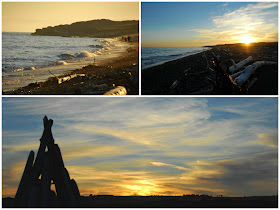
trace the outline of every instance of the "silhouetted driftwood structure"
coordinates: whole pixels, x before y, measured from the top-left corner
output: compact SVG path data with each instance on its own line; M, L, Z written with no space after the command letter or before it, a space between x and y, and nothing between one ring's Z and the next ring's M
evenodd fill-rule
M65 167L60 150L59 146L55 144L51 129L54 120L48 119L46 115L43 120L44 126L44 130L40 140L40 144L35 161L34 160L34 153L32 150L28 157L24 171L15 197L17 207L78 207L78 204L80 197L79 189L74 179L70 179L69 173ZM55 191L51 190L51 184L55 184Z

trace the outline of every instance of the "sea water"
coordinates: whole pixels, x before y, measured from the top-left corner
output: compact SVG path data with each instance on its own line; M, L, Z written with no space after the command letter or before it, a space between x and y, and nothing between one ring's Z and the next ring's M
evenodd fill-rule
M102 39L85 37L86 38L76 37L42 36L33 36L29 33L8 33L2 32L2 87L3 91L12 90L29 84L33 82L37 82L42 81L53 75L58 76L70 70L73 70L94 62L98 56L106 51L110 51L115 45Z
M187 56L201 52L206 50L209 48L203 47L142 47L141 50L141 69L145 69L154 66L173 60L174 60Z

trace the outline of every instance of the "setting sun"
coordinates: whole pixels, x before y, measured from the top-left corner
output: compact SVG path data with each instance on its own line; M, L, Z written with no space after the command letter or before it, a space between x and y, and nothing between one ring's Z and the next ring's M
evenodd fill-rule
M253 37L249 36L242 36L244 37L240 37L241 44L242 43L249 44L255 41L255 39Z

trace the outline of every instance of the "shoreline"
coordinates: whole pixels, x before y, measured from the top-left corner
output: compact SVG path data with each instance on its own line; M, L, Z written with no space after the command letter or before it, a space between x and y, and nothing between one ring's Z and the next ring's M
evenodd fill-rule
M96 56L96 61L92 64L81 64L81 66L63 73L58 76L57 74L51 75L43 81L39 82L32 82L23 87L8 91L2 91L3 95L33 94L38 95L59 95L70 94L101 95L117 86L124 86L127 90L128 94L138 94L139 88L138 71L139 67L138 54L139 53L138 46L138 42L124 42L121 37L117 37L113 38L105 38L106 42L110 42L115 41L123 45L123 48L117 46L112 50L110 50L103 54ZM72 75L74 74L85 74L81 77L77 77L58 85L58 78Z
M92 42L97 42L100 47L95 49L93 52L88 49L81 50L71 53L65 53L53 54L61 59L55 60L54 56L53 58L54 60L47 60L44 64L37 64L41 61L34 62L27 66L22 65L13 70L12 70L7 73L2 71L2 91L6 92L15 90L26 86L30 84L30 83L46 81L49 77L53 75L60 76L66 73L76 69L81 68L91 63L92 63L93 57L99 56L101 50L108 47L108 40L102 40L97 38Z
M278 43L255 43L250 45L240 44L230 44L214 46L210 49L199 53L171 61L167 62L163 64L148 68L141 72L141 79L142 95L189 95L201 91L209 89L213 84L206 78L213 78L213 72L207 70L207 60L210 65L210 59L213 57L212 52L219 56L222 61L232 59L237 63L253 55L254 61L259 61L261 60L278 62ZM273 95L278 94L278 68L267 66L263 66L258 69L263 79L259 80L249 89L248 94L255 95ZM176 80L180 79L187 69L189 70L187 75L181 85L175 91L171 92L170 89L172 85Z
M163 61L156 63L150 65L146 67L145 68L141 67L141 70L145 70L150 68L164 64L168 62L173 61L189 56L204 52L210 50L211 47L202 47L204 48L208 48L210 49L205 49L201 51L197 52L190 52L190 54L189 55L185 55L179 56L176 58L164 61Z
M5 92L12 91L26 86L31 83L40 82L44 82L50 77L55 75L55 76L59 77L72 71L76 69L79 69L84 67L95 62L95 64L101 60L105 60L110 58L114 58L118 57L123 53L130 47L130 44L122 41L119 36L114 38L96 39L97 42L101 43L99 49L92 51L83 50L72 55L72 57L64 60L64 59L57 61L52 62L55 65L50 65L38 67L35 70L30 67L26 69L19 69L19 71L16 71L5 74L2 73L2 91Z

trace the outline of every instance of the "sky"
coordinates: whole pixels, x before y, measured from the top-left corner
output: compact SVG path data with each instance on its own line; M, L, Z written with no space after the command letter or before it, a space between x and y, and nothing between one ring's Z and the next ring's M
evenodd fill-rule
M277 195L278 143L277 98L243 98L169 98L165 97L149 98L142 97L120 98L68 98L34 97L8 98L3 97L2 168L3 183L2 196L14 196L23 172L29 152L33 150L36 154L39 147L39 140L43 131L43 118L45 114L54 121L52 130L55 141L60 147L65 165L71 177L77 182L81 195L97 194L124 195L168 195L201 194L232 196Z
M126 20L139 20L139 2L67 2L2 2L2 32L33 32L37 29L49 26L53 26L63 24L70 24L74 22L91 20L96 19L109 19L117 21Z
M141 13L142 47L192 47L232 43L268 42L272 42L278 41L278 3L276 2L214 2L171 2L159 3L141 2Z

